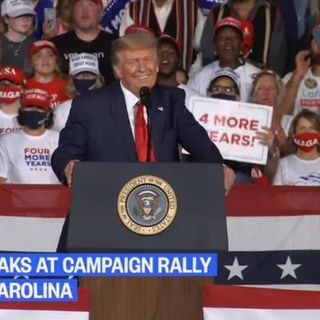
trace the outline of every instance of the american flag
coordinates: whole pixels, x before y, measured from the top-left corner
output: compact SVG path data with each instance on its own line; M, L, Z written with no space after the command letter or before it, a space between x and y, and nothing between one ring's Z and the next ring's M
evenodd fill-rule
M219 253L218 276L214 279L215 285L207 285L203 291L203 311L205 320L295 320L300 319L307 320L320 319L320 189L316 187L264 187L260 186L256 188L242 186L234 189L228 200L228 213L227 222L230 251Z

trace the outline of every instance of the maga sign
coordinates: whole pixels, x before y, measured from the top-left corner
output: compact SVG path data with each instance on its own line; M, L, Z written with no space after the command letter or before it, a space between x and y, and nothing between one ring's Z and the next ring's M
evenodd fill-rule
M259 143L256 137L256 132L263 129L261 127L270 127L272 118L273 107L247 103L207 98L192 97L191 102L191 111L196 119L206 130L210 138L217 146L225 159L258 164L266 164L267 158L268 148Z

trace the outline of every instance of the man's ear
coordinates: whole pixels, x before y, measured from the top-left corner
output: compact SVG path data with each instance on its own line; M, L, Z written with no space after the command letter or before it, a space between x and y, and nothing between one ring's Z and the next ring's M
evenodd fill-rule
M114 65L113 67L114 73L117 79L121 79L122 77L121 67L120 69L119 66L120 65Z

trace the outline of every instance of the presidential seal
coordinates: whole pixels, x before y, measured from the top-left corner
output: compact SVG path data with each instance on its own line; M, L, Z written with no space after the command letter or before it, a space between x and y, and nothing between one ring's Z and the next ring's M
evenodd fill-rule
M177 206L177 202L175 193L171 186L164 179L154 176L146 175L134 178L124 185L119 194L117 206L120 219L126 227L135 233L143 235L152 235L157 234L167 229L174 219L176 214Z

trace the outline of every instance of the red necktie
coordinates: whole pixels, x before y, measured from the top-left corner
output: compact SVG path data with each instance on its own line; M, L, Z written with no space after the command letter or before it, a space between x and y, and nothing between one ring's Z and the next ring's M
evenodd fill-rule
M144 116L144 106L140 101L135 105L136 110L135 115L135 139L136 149L137 155L139 162L146 162L147 158L148 140L148 130L146 122ZM150 161L155 161L153 148L151 143L150 157Z

